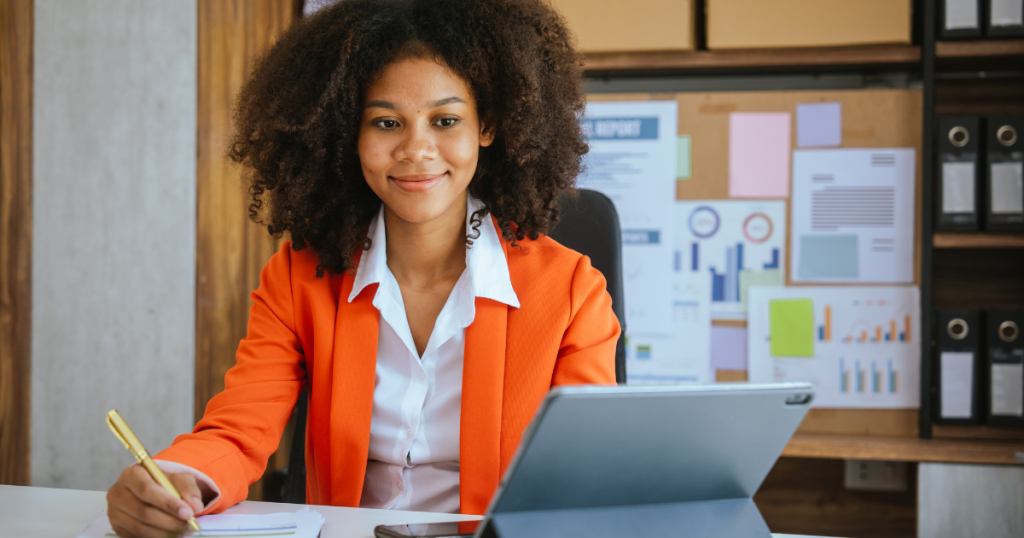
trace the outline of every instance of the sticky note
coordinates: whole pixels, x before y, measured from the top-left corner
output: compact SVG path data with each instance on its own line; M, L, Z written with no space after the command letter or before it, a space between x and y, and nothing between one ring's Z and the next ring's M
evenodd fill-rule
M776 112L735 112L730 114L729 139L729 196L739 198L785 198L789 196L790 174L791 114Z
M797 142L798 147L837 147L842 145L842 113L841 102L823 102L815 103L798 104L796 108Z
M859 251L857 235L837 234L835 235L806 235L800 236L800 255L798 272L800 279L812 280L817 279L843 279L856 280L859 276Z
M773 357L814 357L814 327L813 304L812 299L787 299L769 301L770 352Z
M689 135L678 135L677 140L677 158L676 177L680 180L688 180L691 176L691 139Z
M746 327L722 326L712 325L711 330L711 362L713 370L747 370L747 331Z
M740 291L739 292L742 313L748 311L748 295L750 286L765 286L778 287L783 285L783 277L782 273L778 268L758 271L742 270L738 273Z

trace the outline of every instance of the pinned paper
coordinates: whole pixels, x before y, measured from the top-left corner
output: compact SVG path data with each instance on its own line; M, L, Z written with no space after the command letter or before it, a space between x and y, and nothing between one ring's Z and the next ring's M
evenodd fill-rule
M676 175L678 180L688 180L691 176L691 139L689 135L678 135L677 140L677 162Z
M774 357L814 357L814 322L813 303L811 299L780 299L769 301L770 354Z
M791 133L791 114L776 112L735 112L730 114L729 151L729 196L740 198L784 198L789 197Z
M784 285L782 272L778 269L766 269L768 270L753 271L745 270L739 271L738 277L741 311L745 313L748 309L748 297L749 293L748 288L752 286L767 286L776 287Z
M797 147L836 147L842 145L842 114L841 103L837 102L799 104L796 106L797 126Z
M746 327L722 326L713 326L711 328L711 364L713 370L738 370L747 371L747 331Z

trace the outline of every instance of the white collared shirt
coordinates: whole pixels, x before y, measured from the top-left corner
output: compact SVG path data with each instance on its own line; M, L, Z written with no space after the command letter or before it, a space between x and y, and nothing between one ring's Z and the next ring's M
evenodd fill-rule
M378 283L373 303L380 313L375 385L368 460L360 507L457 513L460 507L459 488L459 448L465 328L475 319L475 297L485 297L518 308L519 302L512 287L507 264L498 234L489 216L479 224L479 235L467 249L466 266L437 318L422 357L418 355L412 336L401 291L395 278L387 266L383 206L370 228L371 248L362 255L356 271L350 302L368 285ZM467 205L467 234L472 234L471 217L484 204L468 196Z
M501 240L490 216L484 217L478 227L480 234L466 250L466 268L457 282L437 318L422 357L417 354L399 285L387 265L383 205L368 231L372 247L363 253L357 266L352 292L345 300L352 302L367 285L378 284L372 303L380 312L375 384L367 465L360 507L371 508L456 513L460 510L459 479L461 402L465 331L475 318L475 297L487 298L518 308L520 304L513 288ZM188 472L207 485L215 493L207 508L220 498L220 489L205 473L179 463L157 460L157 464L166 472ZM474 212L484 207L480 200L467 196L466 234L474 235L470 220Z

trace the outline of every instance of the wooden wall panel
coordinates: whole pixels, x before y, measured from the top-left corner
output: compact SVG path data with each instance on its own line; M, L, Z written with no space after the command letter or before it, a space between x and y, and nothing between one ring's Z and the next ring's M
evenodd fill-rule
M753 498L772 532L803 535L887 538L911 538L916 536L917 515L916 511L917 465L913 463L908 464L906 491L853 491L844 488L845 460L829 459L800 459L783 457L778 460Z
M238 168L226 160L234 100L255 60L296 17L298 4L293 0L200 0L198 18L199 43L197 195L198 199L197 234L196 369L195 411L197 420L201 417L210 398L224 389L224 373L235 364L235 355L239 342L246 334L250 292L258 286L260 270L279 245L268 236L266 229L250 221L247 213L248 195ZM250 492L259 498L259 487Z
M25 485L29 484L30 364L31 217L33 0L0 0L0 484Z

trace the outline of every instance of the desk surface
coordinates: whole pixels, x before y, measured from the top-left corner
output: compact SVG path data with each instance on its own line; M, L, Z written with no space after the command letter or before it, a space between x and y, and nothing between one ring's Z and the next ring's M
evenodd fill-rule
M106 507L105 492L0 485L0 527L5 538L68 538L76 536ZM321 538L372 538L374 526L382 524L425 523L459 520L478 520L479 516L467 516L433 513L365 509L325 506L310 506L325 517L326 522L321 532ZM299 505L245 501L228 509L225 513L256 514L295 511ZM774 538L785 538L791 535L774 534Z

